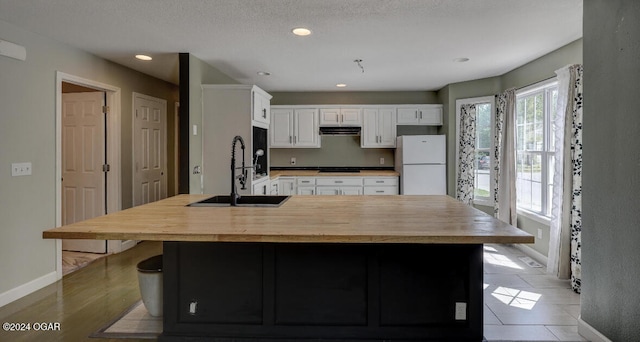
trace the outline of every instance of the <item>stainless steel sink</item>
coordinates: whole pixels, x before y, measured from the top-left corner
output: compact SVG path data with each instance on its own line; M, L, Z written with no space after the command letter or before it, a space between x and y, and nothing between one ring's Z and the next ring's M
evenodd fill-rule
M290 196L268 196L262 195L258 196L248 195L244 195L237 199L237 207L278 207L288 200ZM230 206L230 195L217 195L219 196L214 196L201 201L189 204L188 206L201 207L219 207Z

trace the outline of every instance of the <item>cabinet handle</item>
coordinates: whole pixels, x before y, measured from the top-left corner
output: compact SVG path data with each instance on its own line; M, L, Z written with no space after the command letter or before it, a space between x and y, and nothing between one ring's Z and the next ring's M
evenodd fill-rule
M384 181L376 181L376 183L384 183Z
M267 117L266 112L266 108L264 108L262 109L263 113L263 118L266 118Z
M376 193L384 193L384 191L382 190L376 190Z
M334 181L334 184L339 184L343 183L343 181Z
M310 183L310 181L300 181L303 183Z
M292 136L289 136L289 143L292 143Z
M422 111L420 111L420 119L422 119L423 118L422 113Z
M415 111L416 119L418 119L418 111L417 110Z
M294 136L294 144L298 143L297 142L297 136Z
M343 120L343 116L341 113L340 117L340 121L342 124Z

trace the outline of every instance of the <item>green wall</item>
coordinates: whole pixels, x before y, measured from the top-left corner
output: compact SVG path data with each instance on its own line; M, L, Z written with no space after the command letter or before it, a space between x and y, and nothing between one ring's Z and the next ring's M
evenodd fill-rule
M438 97L444 106L445 116L444 123L442 127L442 134L447 134L447 164L448 194L455 198L455 181L456 149L455 145L456 135L455 119L456 115L455 108L455 101L460 99L496 95L510 88L521 88L555 76L555 70L569 64L577 64L582 63L582 38L500 76L496 77L451 84L438 91ZM519 217L517 223L518 227L537 237L535 243L528 246L545 256L548 256L549 234L549 225L541 223L526 217ZM492 209L484 206L478 206L481 210L492 213ZM542 230L542 239L537 238L538 229Z
M0 21L1 38L24 46L27 52L26 62L0 56L0 154L0 244L0 303L14 294L32 291L55 280L56 261L55 240L42 240L42 231L56 227L56 204L59 200L56 196L56 71L117 87L121 90L121 147L122 206L126 208L132 205L132 91L167 100L167 113L173 113L174 104L178 98L178 90L176 86L113 63L2 21ZM10 164L16 162L32 162L33 172L32 176L12 177ZM168 132L172 131L173 115L169 115ZM168 180L174 177L170 168Z
M202 193L202 179L201 174L193 174L194 167L202 167L202 90L201 86L204 84L237 84L238 82L194 56L189 54L189 118L190 124L189 133L189 183L190 193ZM197 126L197 135L193 135L193 125Z
M336 166L385 167L394 167L394 149L360 148L360 137L353 136L349 137L321 136L321 148L311 149L271 149L271 165L276 167L290 166L290 157L296 157L296 167ZM308 105L349 104L433 104L440 103L436 92L424 91L408 91L406 92L269 92L273 97L271 101L271 105ZM401 126L397 129L399 134L434 134L438 131L432 127L421 127ZM380 158L384 158L384 164L379 164Z
M636 0L595 0L584 2L584 34L583 181L582 274L581 319L612 341L638 341L640 337L640 254L640 212L639 208L640 178L640 114L640 84L638 80L640 73L640 3Z
M318 105L325 104L435 104L439 103L436 92L426 91L419 91L393 92L388 92L268 92L274 97L270 100L272 105L307 105L314 104Z

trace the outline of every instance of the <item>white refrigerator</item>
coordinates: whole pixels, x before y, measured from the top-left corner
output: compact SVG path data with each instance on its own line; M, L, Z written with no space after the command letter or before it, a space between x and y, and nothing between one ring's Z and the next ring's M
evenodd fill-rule
M400 194L405 195L446 195L446 135L405 135L397 137L397 142L395 154L395 170L400 173Z

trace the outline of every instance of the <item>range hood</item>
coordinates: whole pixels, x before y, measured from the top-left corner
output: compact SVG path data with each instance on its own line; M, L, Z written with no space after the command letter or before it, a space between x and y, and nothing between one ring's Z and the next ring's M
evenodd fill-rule
M320 127L319 130L319 134L322 135L346 136L355 136L353 135L359 136L361 131L361 127Z

